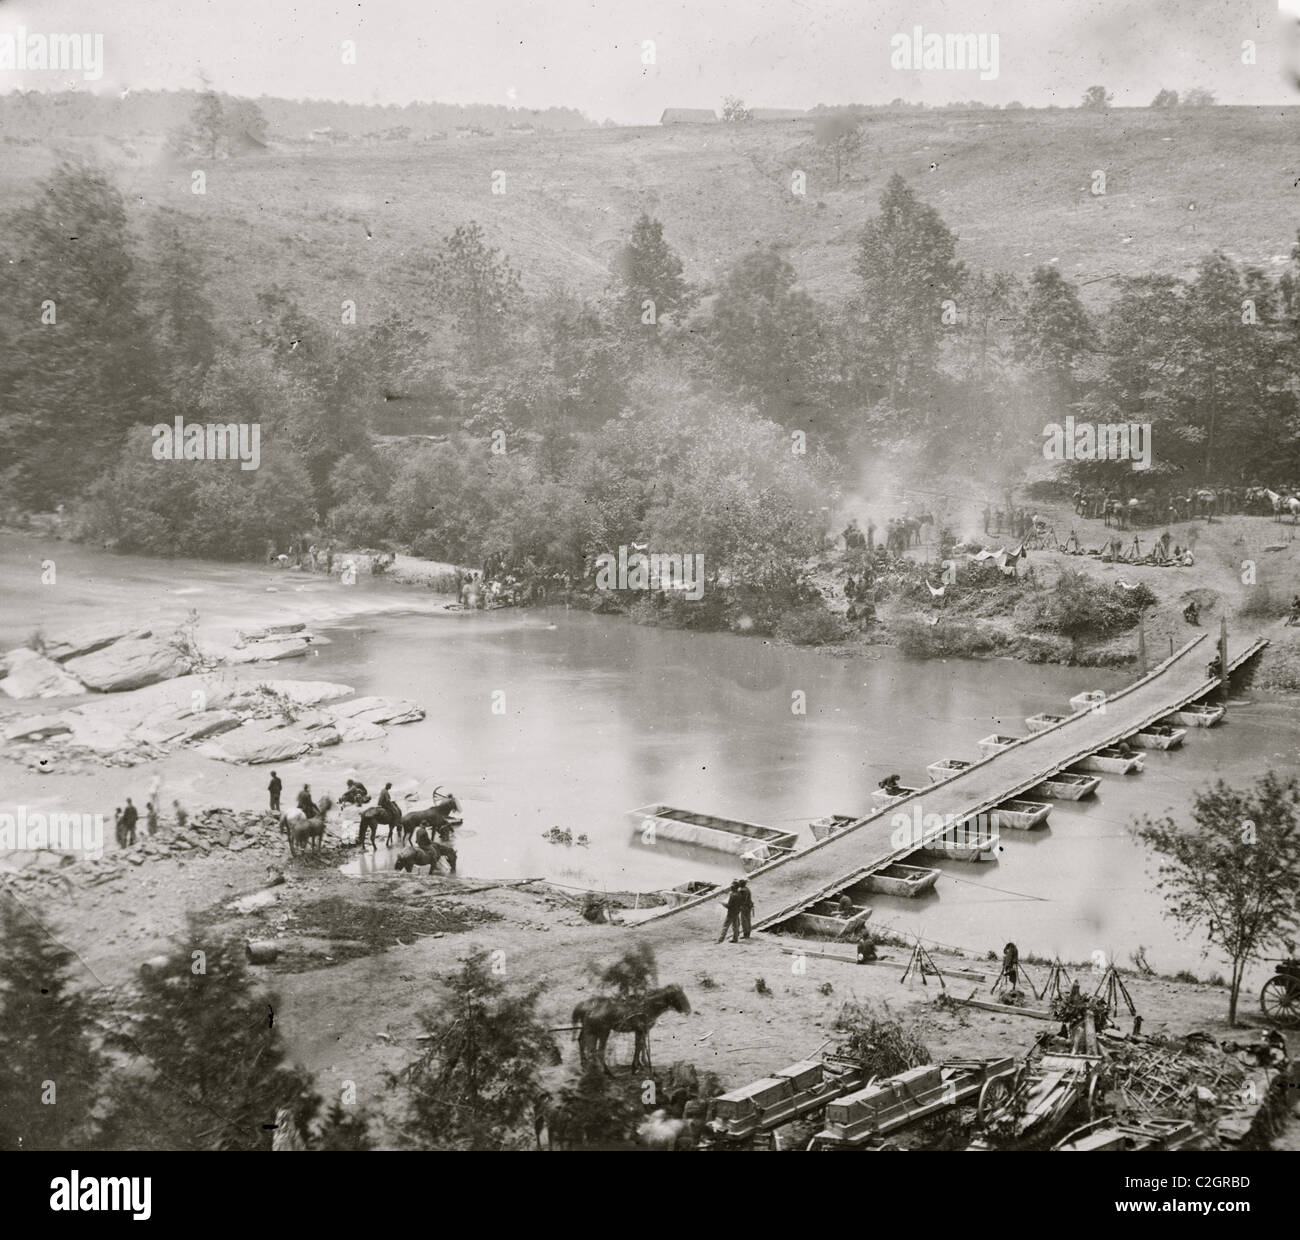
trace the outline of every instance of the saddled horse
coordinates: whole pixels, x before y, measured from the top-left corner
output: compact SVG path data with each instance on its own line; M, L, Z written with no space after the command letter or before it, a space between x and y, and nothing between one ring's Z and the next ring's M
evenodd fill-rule
M387 842L388 846L392 846L393 828L398 829L399 843L404 846L409 844L416 829L422 826L437 834L445 841L451 829L462 821L460 804L453 793L442 793L440 785L432 791L433 803L428 809L402 814L399 809L398 822L391 823Z
M332 799L325 795L316 803L317 815L309 817L301 810L281 814L278 823L279 829L288 839L291 855L296 855L299 850L305 851L309 846L315 854L321 851L327 816L333 805Z
M382 823L387 823L389 827L389 841L391 845L391 837L394 826L400 824L402 816L400 808L395 803L392 807L393 818L385 807L379 806L368 807L361 812L356 843L360 846L364 846L365 836L369 833L372 850L377 849L376 836L378 826Z
M455 849L449 845L434 841L427 849L417 848L405 848L400 851L394 863L394 868L400 872L415 872L416 867L427 865L431 876L436 871L441 860L446 859L449 866L449 872L454 874L456 870L457 854Z
M662 1014L670 1009L688 1015L692 1007L681 986L673 984L630 997L596 996L582 1001L573 1009L572 1022L577 1027L580 1061L584 1067L593 1059L609 1074L605 1056L608 1039L612 1032L633 1032L635 1036L632 1070L651 1070L649 1032Z
M1285 514L1289 512L1292 517L1292 523L1296 525L1300 512L1300 500L1293 495L1283 494L1266 489L1265 493L1272 504L1276 520L1280 521Z

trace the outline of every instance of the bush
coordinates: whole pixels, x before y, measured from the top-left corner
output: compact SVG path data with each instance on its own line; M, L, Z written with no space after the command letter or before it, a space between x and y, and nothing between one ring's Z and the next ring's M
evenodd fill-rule
M1068 663L1072 655L1072 643L1061 637L1047 635L1028 634L1020 636L1016 644L1016 655L1030 663Z
M844 623L839 616L827 610L824 606L812 605L803 607L778 619L775 628L776 636L795 645L819 645L832 644L842 641L845 635Z
M970 624L942 622L932 626L914 618L903 618L893 623L891 629L903 653L915 657L974 657L995 653L1005 648L1010 640L998 629Z
M1289 604L1273 596L1272 592L1266 584L1261 583L1253 590L1249 591L1245 600L1238 610L1238 616L1262 619L1275 619L1289 613Z
M894 1017L886 1003L878 1010L866 1003L848 1001L841 1007L833 1026L834 1030L845 1035L837 1049L837 1053L860 1063L867 1077L887 1077L932 1062L931 1052L922 1039L921 1027L915 1022L904 1022Z
M1062 573L1053 589L1039 598L1035 606L1034 622L1037 627L1078 641L1083 638L1103 639L1128 630L1136 625L1142 611L1156 602L1155 595L1143 584L1129 591L1117 583L1104 583L1072 569Z

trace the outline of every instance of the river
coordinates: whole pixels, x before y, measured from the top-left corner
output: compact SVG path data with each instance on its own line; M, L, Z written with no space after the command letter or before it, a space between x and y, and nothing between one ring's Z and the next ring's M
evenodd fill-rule
M336 795L352 773L370 787L444 784L460 797L465 819L458 844L464 874L502 878L542 876L570 886L649 891L697 877L722 881L741 870L729 858L676 845L641 846L625 811L656 801L794 829L809 843L809 821L830 812L865 812L877 780L894 771L907 783L925 783L925 765L941 756L977 758L977 739L995 731L1022 735L1025 715L1066 709L1067 698L1084 689L1116 689L1129 673L997 661L915 661L886 648L849 658L774 645L757 638L656 629L567 609L449 614L429 591L363 580L355 587L251 568L106 555L60 544L58 586L32 584L42 551L35 539L0 539L0 568L12 584L0 632L5 649L42 624L51 635L104 613L181 617L189 606L229 626L305 618L326 642L314 656L239 676L337 680L370 694L416 699L428 711L425 721L391 729L385 740L340 746L277 768L289 793L305 782ZM1025 952L1084 960L1099 950L1125 966L1139 944L1160 971L1221 969L1163 917L1149 859L1126 829L1134 814L1187 814L1195 791L1213 777L1245 785L1267 769L1295 773L1300 716L1288 700L1248 694L1215 730L1192 730L1179 751L1149 753L1141 776L1104 776L1097 798L1055 805L1047 830L1005 833L997 863L944 862L934 893L917 900L877 897L873 921L963 948L998 949L1010 938ZM152 770L142 767L43 777L5 761L6 801L38 808L90 804L110 812L127 794L142 803ZM164 802L255 808L265 804L266 768L239 768L180 751L160 763ZM551 844L540 837L553 826L588 835L588 846ZM390 863L381 848L363 867Z

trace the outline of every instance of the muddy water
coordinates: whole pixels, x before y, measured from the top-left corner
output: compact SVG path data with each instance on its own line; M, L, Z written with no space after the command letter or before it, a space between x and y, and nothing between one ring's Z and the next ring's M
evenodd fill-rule
M330 639L312 658L279 664L271 675L342 681L362 693L414 698L428 710L425 721L391 730L385 740L342 746L278 768L288 793L304 783L336 794L354 772L375 793L390 778L399 789L443 783L458 794L466 820L457 840L463 874L507 878L542 876L574 886L650 890L695 878L724 880L739 872L738 861L686 847L641 847L624 812L654 800L788 828L809 842L808 821L830 812L863 812L877 780L894 771L907 783L925 783L925 765L941 756L975 758L977 739L994 731L1021 735L1025 715L1066 709L1067 698L1086 688L1115 689L1125 674L994 661L915 662L889 651L848 659L768 645L761 640L657 630L563 609L462 615L440 612L429 592L364 581L342 601L337 584L250 569L97 555L60 546L60 599L24 584L1 624L6 647L43 622L50 633L104 616L104 607L183 614L189 605L230 624L335 617L315 628ZM1142 776L1104 776L1097 798L1055 807L1048 830L1005 833L997 863L944 862L936 891L916 901L876 897L873 924L891 925L959 946L998 948L1012 938L1026 951L1077 959L1099 950L1124 962L1140 943L1159 970L1214 968L1162 918L1147 859L1125 830L1134 814L1186 813L1196 788L1213 776L1244 784L1266 769L1297 771L1300 715L1286 702L1259 697L1237 705L1220 728L1192 731L1179 751L1149 753ZM142 802L151 772L142 768L42 777L3 762L7 801L39 808L75 805L110 813L126 794ZM265 804L266 768L235 768L180 752L161 763L164 802L254 808ZM40 550L25 540L0 545L0 568L31 570ZM540 837L553 826L590 837L587 847L554 845ZM384 868L392 862L380 836L380 850L352 868Z

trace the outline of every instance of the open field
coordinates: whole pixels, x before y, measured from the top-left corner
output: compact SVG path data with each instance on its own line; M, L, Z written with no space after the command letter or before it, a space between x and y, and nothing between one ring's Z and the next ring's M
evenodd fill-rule
M279 282L322 313L347 295L371 312L396 303L419 318L424 297L419 255L460 223L477 218L492 243L510 256L532 293L563 286L594 296L605 287L611 259L642 209L659 217L690 278L706 288L752 244L782 244L809 293L832 302L852 292L854 242L891 174L901 173L940 213L960 238L959 256L969 264L1023 275L1049 261L1080 282L1090 301L1109 297L1109 275L1186 274L1200 257L1213 249L1271 268L1286 263L1294 239L1294 109L1216 107L1175 111L1124 108L1098 114L1079 110L877 112L866 119L864 155L839 187L812 142L810 121L607 129L452 137L430 142L276 145L267 154L213 162L203 197L190 192L190 166L166 166L158 158L162 135L141 135L106 144L69 138L59 149L85 152L116 168L124 195L139 217L160 207L180 212L192 225L189 238L206 261L222 314L235 324L251 321L254 294ZM43 146L6 146L0 208L21 203L56 158ZM807 196L791 193L791 172L808 172ZM1106 172L1104 196L1091 192L1096 169ZM492 174L504 171L506 193L492 194Z

